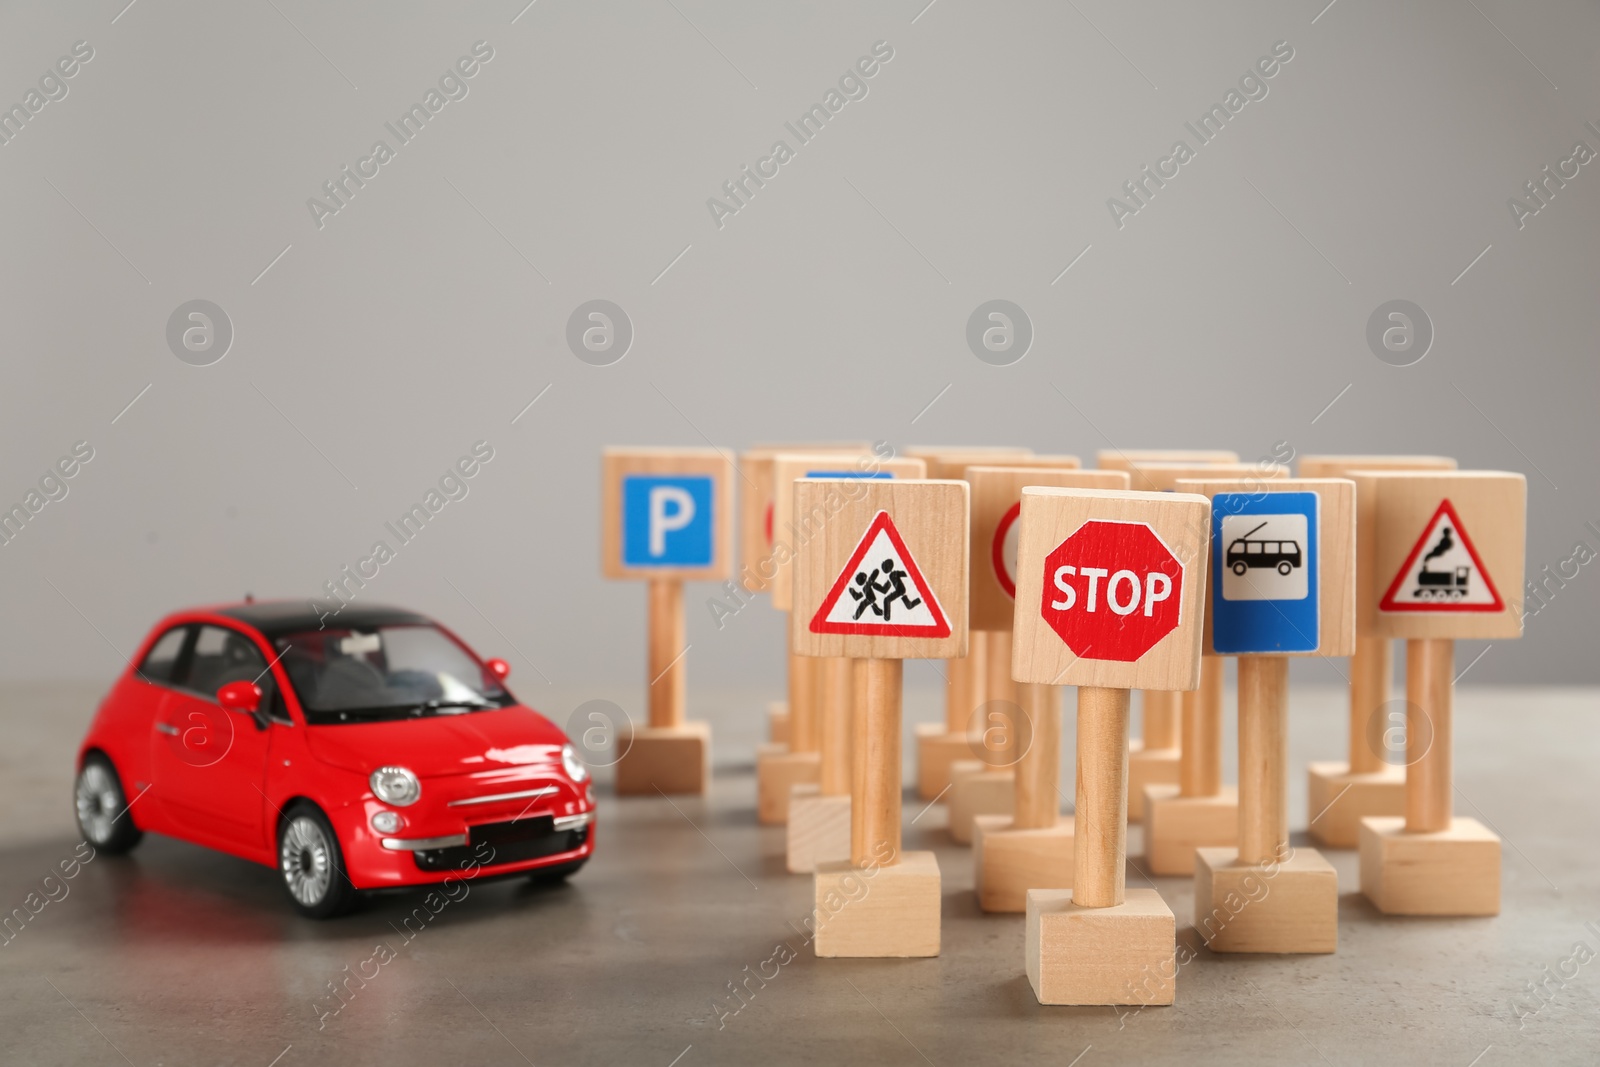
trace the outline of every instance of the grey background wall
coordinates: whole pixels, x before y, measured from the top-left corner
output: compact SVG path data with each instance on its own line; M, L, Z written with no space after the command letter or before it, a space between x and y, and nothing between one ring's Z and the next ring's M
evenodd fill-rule
M1334 2L1179 4L901 2L757 4L735 0L352 5L112 1L8 7L0 17L0 103L23 105L0 152L4 388L0 395L0 503L20 503L55 461L86 440L94 455L0 552L0 676L105 678L165 610L242 595L309 598L383 538L398 552L360 595L431 611L553 693L642 682L644 590L598 578L598 451L607 443L717 444L735 451L756 440L857 437L896 443L1012 443L1091 456L1098 447L1230 447L1249 459L1293 451L1433 451L1530 477L1529 571L1567 566L1521 642L1494 645L1470 681L1595 683L1600 577L1573 557L1578 542L1600 551L1596 423L1600 167L1574 155L1576 141L1600 152L1600 12L1588 4ZM690 596L691 685L760 688L781 669L781 625L763 602L714 629L700 587ZM568 349L568 317L596 297L623 307L635 334L621 361L594 367ZM968 349L967 318L991 298L1021 306L1035 334L1021 361L994 367ZM234 333L224 357L203 367L179 359L168 341L168 317L195 298L220 307ZM410 545L384 530L479 440L495 455ZM1412 300L1432 325L1425 359L1373 352L1367 322L1392 299ZM807 144L787 130L878 42L892 54ZM769 154L781 139L794 153L736 213L717 219L706 201ZM1223 130L1204 144L1188 129L1275 48L1293 57L1243 88ZM370 174L335 214L307 207L347 165ZM387 129L433 88L441 103L407 144ZM1146 166L1178 169L1140 205L1121 190ZM94 53L68 79L39 81L80 40ZM1540 204L1523 189L1547 167L1570 176ZM440 85L473 44L493 58ZM1194 158L1161 164L1181 138ZM362 164L381 138L394 158Z

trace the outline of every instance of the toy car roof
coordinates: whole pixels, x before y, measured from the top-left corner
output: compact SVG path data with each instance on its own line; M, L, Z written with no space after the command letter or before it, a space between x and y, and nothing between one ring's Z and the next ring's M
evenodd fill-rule
M383 626L433 624L431 619L415 612L386 606L347 604L335 614L319 610L309 603L297 601L265 601L235 604L219 609L217 613L253 627L269 638L292 632L325 628L342 629L369 629Z

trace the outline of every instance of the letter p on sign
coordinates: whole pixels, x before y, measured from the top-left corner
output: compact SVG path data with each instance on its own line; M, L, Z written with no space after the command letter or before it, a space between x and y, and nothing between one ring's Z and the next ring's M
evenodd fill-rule
M711 449L641 449L607 450L603 459L602 564L607 577L659 580L722 580L730 575L732 522L731 465L723 455Z

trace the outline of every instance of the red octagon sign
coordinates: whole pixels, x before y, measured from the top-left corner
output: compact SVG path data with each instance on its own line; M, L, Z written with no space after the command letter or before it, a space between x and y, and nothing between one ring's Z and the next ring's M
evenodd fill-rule
M1131 662L1139 659L1180 624L1184 567L1149 525L1137 522L1094 520L1085 523L1045 557L1041 616L1079 658Z

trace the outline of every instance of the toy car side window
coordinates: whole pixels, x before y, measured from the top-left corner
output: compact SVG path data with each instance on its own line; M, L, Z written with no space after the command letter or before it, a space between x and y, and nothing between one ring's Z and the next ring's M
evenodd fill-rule
M186 675L178 684L204 698L215 701L217 690L234 681L251 681L262 686L264 695L271 692L271 677L265 659L252 641L243 634L220 626L204 625L199 628ZM264 701L264 706L271 708L271 701Z
M156 641L138 668L138 674L142 680L156 684L173 685L176 673L181 661L186 642L194 628L183 625L171 628Z

